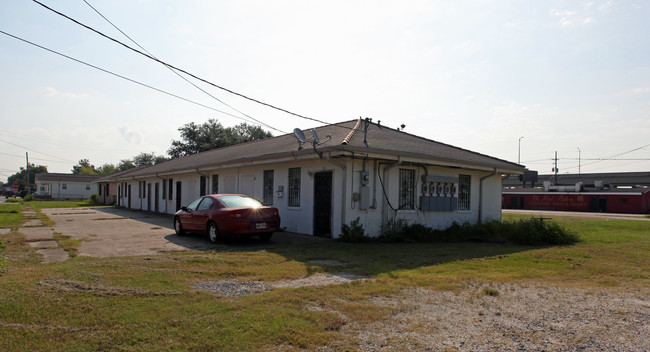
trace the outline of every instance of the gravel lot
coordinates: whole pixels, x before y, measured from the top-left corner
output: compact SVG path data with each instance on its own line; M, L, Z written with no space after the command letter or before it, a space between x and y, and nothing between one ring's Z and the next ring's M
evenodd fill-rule
M650 291L646 289L632 292L615 292L610 290L540 287L507 284L495 286L472 285L458 292L439 292L419 288L407 291L397 298L375 298L374 304L394 308L399 312L389 321L379 321L368 324L349 323L342 329L345 333L358 338L362 351L650 351Z

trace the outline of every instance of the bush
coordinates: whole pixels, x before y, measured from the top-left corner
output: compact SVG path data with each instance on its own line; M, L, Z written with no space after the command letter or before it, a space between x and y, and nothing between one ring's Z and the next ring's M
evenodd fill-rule
M95 204L99 203L97 194L92 194L90 197L89 202L93 204Z
M360 223L360 218L358 217L348 225L344 223L341 228L341 234L339 238L340 241L356 243L369 241L371 239L365 235L365 231Z
M9 198L4 201L7 203L19 203L22 201L18 198Z
M28 202L32 201L36 198L35 196L31 194L28 194L24 196L23 199L24 202Z

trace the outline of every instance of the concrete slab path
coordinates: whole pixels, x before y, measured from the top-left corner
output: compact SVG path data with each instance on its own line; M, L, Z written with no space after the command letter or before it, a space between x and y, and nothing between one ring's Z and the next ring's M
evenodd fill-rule
M18 232L24 235L27 241L45 240L54 239L54 234L52 228L48 227L23 227L19 228Z
M62 248L54 248L50 249L40 249L35 252L43 256L42 262L47 264L52 263L58 263L67 260L69 256L67 252Z

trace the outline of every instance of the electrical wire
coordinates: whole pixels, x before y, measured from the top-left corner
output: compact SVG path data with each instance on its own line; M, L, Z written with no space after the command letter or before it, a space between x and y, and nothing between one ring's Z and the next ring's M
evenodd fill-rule
M99 35L132 51L148 58L161 64L191 77L214 87L225 91L229 93L259 104L297 117L327 125L335 126L346 129L352 129L354 128L334 124L334 125L328 122L292 112L283 108L277 107L273 105L247 96L211 82L205 79L199 77L185 70L181 69L134 48L97 30L74 19L36 0L31 0L46 9L79 25Z
M40 45L35 43L0 30L0 33L32 45L42 49L90 67L106 73L123 79L139 85L159 92L176 98L202 107L239 119L248 122L252 122L241 117L206 105L174 94L152 86L135 80L99 67L75 58Z
M29 148L13 143L7 141L2 139L0 139L0 141L8 144L34 152L59 159L67 162L71 162L74 163L74 161L69 160L45 153L35 150Z
M209 96L228 107L241 114L258 123L258 124L269 128L284 134L286 134L289 132L283 131L265 123L248 115L219 99L197 85L192 82L170 67L165 65L166 68L176 75L204 93ZM88 6L117 30L121 33L133 43L145 52L151 56L155 58L155 56L150 52L143 47L118 27L94 7L86 0L83 0Z

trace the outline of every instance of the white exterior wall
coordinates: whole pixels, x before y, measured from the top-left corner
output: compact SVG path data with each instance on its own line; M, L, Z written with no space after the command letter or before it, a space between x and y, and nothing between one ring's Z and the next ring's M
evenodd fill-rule
M89 182L52 181L40 181L36 183L36 194L39 196L49 196L54 199L89 199L91 195L97 193L97 184ZM88 185L90 189L86 189Z
M176 212L177 182L181 182L181 206L186 205L200 196L200 176L207 177L207 194L213 193L212 176L218 174L218 193L242 193L263 201L264 190L263 183L264 170L274 170L273 206L278 208L282 219L282 225L287 231L308 234L314 234L314 175L318 172L332 172L332 194L331 227L333 237L339 237L342 223L348 224L358 217L369 236L380 236L382 224L395 216L411 223L420 223L436 229L445 229L454 223L478 222L481 178L490 174L486 171L476 171L463 169L427 166L426 174L458 179L460 174L471 175L470 198L470 209L450 211L424 211L418 210L422 184L422 177L426 171L422 167L409 165L390 166L391 162L366 161L365 170L369 172L369 209L360 209L360 202L352 196L361 190L360 171L364 168L363 160L346 158L333 159L329 161L325 159L287 162L244 167L212 170L123 181L119 184L131 185L131 209L155 211L155 183L159 184L159 212L171 214ZM483 193L481 215L484 220L501 218L501 176L498 174L484 179L482 187ZM380 183L381 177L389 202L396 208L399 197L399 172L400 168L415 170L415 209L392 211L385 202L386 197ZM301 167L300 207L288 207L289 181L289 168ZM139 180L151 185L151 207L148 206L148 194L142 199L138 198ZM128 207L127 192L122 191L120 206ZM168 181L171 177L173 181L172 200L168 199ZM283 193L278 192L280 188L284 189Z

